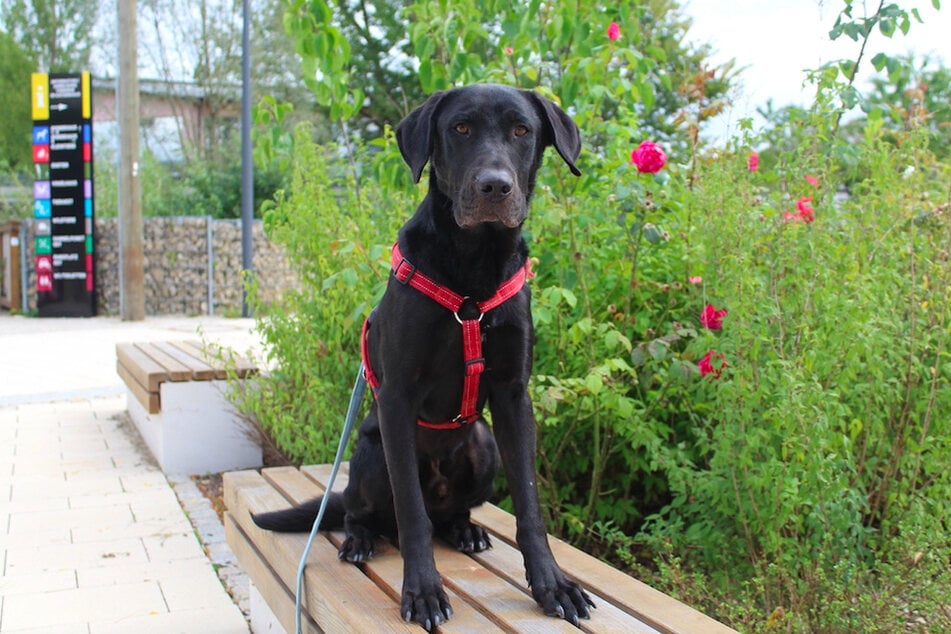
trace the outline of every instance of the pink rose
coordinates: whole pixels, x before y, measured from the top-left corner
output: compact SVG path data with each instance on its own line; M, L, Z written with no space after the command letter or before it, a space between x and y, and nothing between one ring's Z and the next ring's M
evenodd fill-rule
M712 330L718 330L722 328L723 319L727 314L726 309L716 310L712 304L707 304L701 312L700 317L700 322L702 327Z
M613 41L617 41L621 36L620 28L619 24L615 22L611 22L608 27L606 33L608 38Z
M638 172L645 173L655 173L661 170L666 165L667 156L660 146L651 141L644 141L631 153L631 163L637 167Z
M797 203L797 208L799 212L799 217L808 224L812 222L815 218L815 212L811 204L813 197L801 197Z
M725 355L711 350L697 363L701 376L706 376L712 374L714 378L719 378L724 368L729 367L725 360ZM715 365L714 364L714 357L720 361Z
M815 211L811 204L813 197L802 197L796 202L797 210L796 214L788 211L783 214L783 220L786 222L799 222L812 223L815 219Z
M748 160L748 170L752 172L757 172L759 164L759 157L758 153L754 151L750 153Z

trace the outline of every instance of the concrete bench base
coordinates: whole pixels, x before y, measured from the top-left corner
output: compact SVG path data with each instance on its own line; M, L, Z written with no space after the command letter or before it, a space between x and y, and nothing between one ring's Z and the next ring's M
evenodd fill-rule
M229 384L226 380L166 382L160 385L162 410L152 415L128 389L127 406L132 420L164 473L171 475L196 475L263 466L262 449L252 430L234 412L226 397Z

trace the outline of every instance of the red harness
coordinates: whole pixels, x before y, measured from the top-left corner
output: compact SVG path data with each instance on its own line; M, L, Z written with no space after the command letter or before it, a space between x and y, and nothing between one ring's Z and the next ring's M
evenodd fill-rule
M465 368L460 413L452 419L444 422L436 423L418 419L417 423L422 427L439 430L456 429L476 421L480 417L477 410L480 376L485 367L481 342L481 321L485 313L499 306L516 295L532 275L529 261L498 288L493 296L483 302L474 302L479 311L478 317L471 319L461 319L459 311L467 298L436 282L418 270L403 257L397 242L391 252L392 271L396 280L417 290L450 311L461 325ZM367 341L369 322L369 318L364 322L361 342L361 351L366 380L375 393L380 384L372 369L369 357Z

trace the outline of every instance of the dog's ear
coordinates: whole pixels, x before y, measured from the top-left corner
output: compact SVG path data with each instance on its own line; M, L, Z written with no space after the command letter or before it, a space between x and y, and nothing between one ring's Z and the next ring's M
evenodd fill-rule
M435 113L446 92L435 92L423 104L415 109L398 124L395 131L398 146L405 161L410 167L412 171L414 182L419 182L422 172L432 153L434 140Z
M581 152L581 142L579 129L572 119L556 104L532 91L526 91L535 104L541 115L546 126L550 141L575 176L580 176L582 171L574 164Z

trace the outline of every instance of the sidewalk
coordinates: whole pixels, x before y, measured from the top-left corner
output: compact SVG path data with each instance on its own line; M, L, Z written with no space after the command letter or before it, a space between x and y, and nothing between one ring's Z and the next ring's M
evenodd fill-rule
M208 553L196 535L207 531L193 527L181 505L185 505L193 519L211 510L190 480L170 484L140 443L134 427L126 422L124 389L115 371L114 344L119 341L198 338L218 342L243 352L260 350L250 321L215 318L161 318L127 324L112 318L76 319L29 319L0 313L0 601L0 633L26 632L99 634L117 632L248 633L248 624L220 581ZM209 553L220 561L229 554Z

